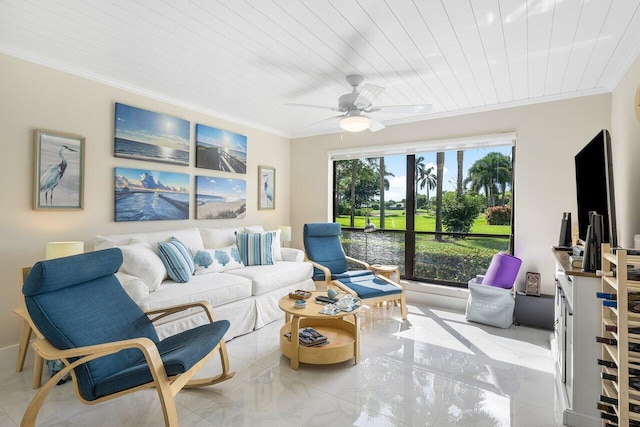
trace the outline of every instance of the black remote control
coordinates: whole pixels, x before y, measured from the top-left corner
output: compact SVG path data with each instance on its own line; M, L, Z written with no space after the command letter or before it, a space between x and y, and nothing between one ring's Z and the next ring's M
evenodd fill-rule
M316 301L319 302L328 304L337 302L337 299L328 297L326 296L320 295L316 297Z

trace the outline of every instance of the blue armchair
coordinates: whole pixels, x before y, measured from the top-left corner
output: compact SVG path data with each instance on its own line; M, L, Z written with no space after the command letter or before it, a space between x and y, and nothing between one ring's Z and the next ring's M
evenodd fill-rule
M314 268L313 281L322 281L328 289L334 286L374 305L384 302L400 302L402 319L406 319L407 313L404 289L398 284L382 276L375 275L367 263L345 255L340 239L341 227L339 223L311 223L304 225L303 238L307 261L313 264ZM354 270L349 270L348 261L361 265L364 269Z
M235 372L229 372L229 363L223 336L230 326L227 320L216 321L211 306L203 302L144 313L126 293L114 275L122 263L122 252L114 248L74 256L38 262L33 267L23 285L26 307L40 338L32 344L37 354L45 359L61 359L66 366L51 378L39 391L28 406L22 421L22 426L34 426L39 411L46 397L58 380L70 372L80 401L87 404L94 404L143 389L155 387L159 395L166 426L177 426L178 422L174 396L183 388L210 385L231 378ZM203 309L211 322L160 340L151 322L189 308ZM215 378L192 379L201 367L218 352L220 356L223 372Z

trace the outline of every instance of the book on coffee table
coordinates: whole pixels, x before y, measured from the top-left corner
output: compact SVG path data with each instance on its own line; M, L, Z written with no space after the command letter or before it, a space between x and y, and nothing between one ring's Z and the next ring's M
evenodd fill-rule
M328 338L320 333L320 332L310 327L299 330L299 341L300 345L309 347L314 346L326 344L328 343ZM291 331L284 334L289 339L291 339Z

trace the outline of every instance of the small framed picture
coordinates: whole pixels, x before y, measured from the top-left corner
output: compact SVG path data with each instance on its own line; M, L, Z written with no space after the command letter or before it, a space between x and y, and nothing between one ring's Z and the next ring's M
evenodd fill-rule
M258 210L264 210L275 209L275 190L276 192L275 181L276 176L275 168L267 166L259 166L258 171L258 181L259 186L258 191Z
M34 173L33 210L83 210L84 174L84 154L85 138L79 135L35 129L34 164Z
M527 271L526 276L525 295L531 295L540 296L540 273L528 272Z

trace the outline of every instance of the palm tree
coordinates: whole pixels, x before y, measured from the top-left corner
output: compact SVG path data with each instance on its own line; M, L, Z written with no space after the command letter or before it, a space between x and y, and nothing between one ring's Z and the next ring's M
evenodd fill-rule
M432 166L427 169L424 163L424 157L421 156L416 158L416 188L423 190L426 186L427 192L426 191L427 202L429 199L429 191L434 189L436 186L436 176L433 172L434 167Z
M457 195L459 198L462 194L463 186L463 165L464 151L462 150L458 150L457 153L457 188L456 186Z
M464 184L466 185L470 184L470 190L476 193L483 191L487 199L488 206L495 206L496 203L495 196L501 193L501 201L504 205L507 189L511 185L512 173L511 159L507 156L496 152L491 152L474 163L469 169L469 176L465 179Z
M436 159L437 175L436 204L436 220L435 229L436 233L442 232L442 201L443 173L445 158L445 152L437 152ZM441 241L443 237L439 234L436 234L436 240Z

